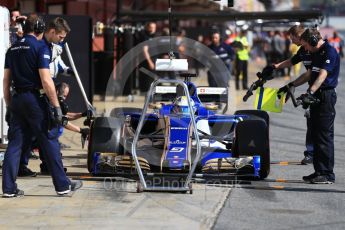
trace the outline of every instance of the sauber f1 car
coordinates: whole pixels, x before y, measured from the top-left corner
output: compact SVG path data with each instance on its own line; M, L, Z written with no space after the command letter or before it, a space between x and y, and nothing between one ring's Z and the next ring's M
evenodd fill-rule
M196 87L186 76L185 81L179 80L158 80L152 84L145 104L144 109L124 107L112 109L109 117L96 117L91 126L88 149L88 170L93 174L107 174L120 175L126 177L135 177L139 175L141 183L145 183L148 177L153 176L173 177L184 175L189 179L200 177L204 178L225 177L237 175L249 175L259 179L267 178L270 170L269 117L265 111L251 110L244 110L236 111L234 115L217 114L221 106L227 106L228 98L228 88L204 87ZM168 82L178 86L163 86L158 84Z

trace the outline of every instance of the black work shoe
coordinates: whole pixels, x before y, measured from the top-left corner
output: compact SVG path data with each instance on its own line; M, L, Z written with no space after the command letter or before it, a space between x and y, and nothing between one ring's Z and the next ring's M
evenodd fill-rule
M28 168L27 167L23 167L19 169L18 174L17 176L20 177L35 177L38 175L36 174L38 173L34 172Z
M301 162L302 165L306 165L314 163L313 162L313 157L309 155L306 155L302 161Z
M19 189L18 190L17 188L15 193L3 193L2 197L5 198L10 198L24 196L24 191Z
M61 150L62 149L72 148L71 147L71 146L64 144L60 142L59 142Z
M310 183L315 184L333 184L334 182L334 180L331 180L327 177L329 176L323 175L319 175L315 177L310 180Z
M82 187L83 185L82 181L78 180L74 180L76 181L71 181L71 185L70 185L69 189L62 191L56 191L58 195L62 196L65 195L69 194L71 191L75 191Z
M318 174L314 172L314 173L311 174L307 176L304 176L302 177L303 181L308 182L310 183L312 179L320 175Z

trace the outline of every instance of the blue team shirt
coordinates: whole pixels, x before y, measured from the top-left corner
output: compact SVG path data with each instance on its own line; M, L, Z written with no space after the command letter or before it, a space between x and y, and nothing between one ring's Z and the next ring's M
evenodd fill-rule
M43 46L42 43L37 40L35 36L31 35L25 35L24 37L13 44L8 50L6 54L5 65L5 69L10 69L14 88L29 89L38 89L42 87L38 69L49 69L49 64L51 60L51 51L48 46Z
M217 56L213 58L217 58L219 57L225 64L230 71L231 65L231 60L233 60L235 53L231 46L224 43L222 43L218 46L212 44L208 47L215 52Z
M297 52L291 59L291 63L294 65L302 61L303 63L303 64L307 70L311 68L312 56L310 52L304 49L304 47L300 47L300 48Z
M313 54L312 56L311 71L312 69L311 82L313 84L319 75L320 70L323 69L327 71L327 76L320 88L334 88L337 86L340 66L340 57L335 48L330 45L326 40L323 45L320 48L318 52Z

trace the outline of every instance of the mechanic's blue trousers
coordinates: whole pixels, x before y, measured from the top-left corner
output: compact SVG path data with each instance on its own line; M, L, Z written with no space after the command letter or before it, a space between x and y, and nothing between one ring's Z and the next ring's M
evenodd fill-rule
M36 139L31 135L30 142L29 140L27 144L25 139L24 141L25 141L22 148L22 152L20 162L20 167L18 168L23 168L27 166L29 162L29 157L30 159L31 152L33 149L38 147L38 145Z
M312 124L312 137L314 145L314 153L313 162L314 168L316 173L327 176L329 180L335 180L335 175L333 171L334 165L334 122L336 113L335 109L335 105L337 100L337 96L334 89L330 89L326 90L319 90L314 94L319 100L320 98L320 103L312 106L310 112Z
M26 92L13 95L11 105L10 105L13 115L9 125L8 137L9 141L4 160L2 174L2 188L4 193L15 193L17 188L16 181L21 154L24 142L32 138L31 134L37 137L38 143L42 150L47 162L48 168L52 176L54 186L56 191L63 191L68 190L71 182L67 177L64 171L60 153L60 149L58 141L58 127L52 128L48 131L50 125L49 108L48 100L43 96L30 92Z
M43 156L42 151L37 142L36 138L32 138L31 143L30 141L26 144L23 145L21 157L20 164L20 168L24 168L28 166L29 160L31 155L31 151L35 148L38 148L39 150L39 157L42 162L42 164L47 168L46 163L44 155ZM60 126L59 131L58 138L62 135L64 128Z

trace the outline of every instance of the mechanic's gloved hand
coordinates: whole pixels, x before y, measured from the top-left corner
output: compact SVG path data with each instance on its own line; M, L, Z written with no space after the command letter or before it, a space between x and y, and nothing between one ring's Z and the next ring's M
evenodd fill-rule
M275 66L271 65L269 65L265 67L264 68L261 73L262 75L265 80L269 80L273 79L272 75L275 68Z
M90 132L90 129L88 128L80 128L81 138L82 148L84 148L85 142Z
M85 137L89 135L90 131L90 128L80 128L80 132L82 136L86 136Z
M294 87L293 83L290 83L280 88L277 93L279 99L280 99L282 94L286 94L285 103L286 103L291 96L292 95L294 94L295 90L295 85Z
M83 123L85 127L86 126L90 126L91 124L91 119L87 118L88 119L85 119Z
M84 117L88 116L88 110L87 110L83 112L81 116Z
M308 89L307 93L303 94L299 97L296 99L301 100L302 104L302 106L304 109L308 109L309 106L313 104L319 103L319 99L317 98L313 95L312 95L310 91Z
M63 125L63 114L61 108L62 107L54 107L52 111L53 113L54 122L59 125Z

